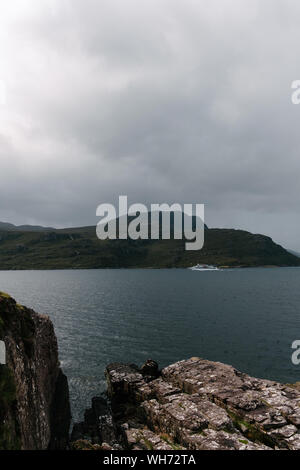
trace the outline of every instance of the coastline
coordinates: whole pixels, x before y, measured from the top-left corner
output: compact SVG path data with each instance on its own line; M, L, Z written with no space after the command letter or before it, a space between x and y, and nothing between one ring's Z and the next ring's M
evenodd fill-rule
M139 266L122 267L110 266L104 267L69 267L47 268L42 267L30 268L26 267L22 268L19 267L15 268L4 269L0 267L0 272L22 271L74 271L109 270L171 270L191 270L192 266L184 267L155 267L147 266L143 267ZM266 269L289 268L300 268L300 266L280 265L256 265L222 266L215 266L219 269L211 270L202 270L205 271L231 270L246 269Z

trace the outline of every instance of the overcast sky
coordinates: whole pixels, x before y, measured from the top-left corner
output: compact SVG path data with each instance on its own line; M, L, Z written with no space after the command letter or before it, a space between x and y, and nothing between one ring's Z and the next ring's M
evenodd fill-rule
M61 227L96 223L96 207L103 202L116 202L119 195L126 194L132 203L189 202L206 204L206 221L209 226L241 228L270 235L276 242L300 251L300 181L300 107L291 103L291 82L300 78L299 55L300 31L300 0L3 0L0 4L0 78L6 85L6 103L0 103L0 220L16 223L37 223Z

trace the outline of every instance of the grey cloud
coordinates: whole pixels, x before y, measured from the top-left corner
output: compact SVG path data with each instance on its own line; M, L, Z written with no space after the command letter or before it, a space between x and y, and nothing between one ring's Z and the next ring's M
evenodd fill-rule
M0 109L0 157L1 161L0 218L19 223L41 223L60 226L95 224L95 209L100 202L116 202L119 194L127 194L132 202L197 202L206 204L206 222L213 226L233 226L267 234L286 246L300 250L299 233L299 140L300 108L291 104L291 82L298 77L296 48L300 38L298 23L300 6L297 0L223 0L149 1L143 0L67 0L39 2L28 0L25 9L1 5L2 34L6 41L0 50L8 94L7 106Z

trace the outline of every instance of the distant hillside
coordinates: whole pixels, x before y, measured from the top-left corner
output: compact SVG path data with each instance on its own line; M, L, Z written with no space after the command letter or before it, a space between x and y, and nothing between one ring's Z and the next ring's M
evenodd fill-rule
M95 268L119 268L150 267L155 268L188 267L199 263L230 267L263 266L300 266L300 259L273 242L271 238L261 235L255 235L245 231L229 229L205 229L205 247L200 251L184 251L184 240L136 240L111 240L101 241L96 238L95 226L69 229L55 230L42 229L38 230L22 230L0 229L0 269L40 269Z
M299 258L300 258L300 253L293 250L287 250L288 252Z
M5 222L1 222L0 220L0 230L11 231L37 231L56 230L50 227L35 226L31 225L23 225L17 226L13 224Z

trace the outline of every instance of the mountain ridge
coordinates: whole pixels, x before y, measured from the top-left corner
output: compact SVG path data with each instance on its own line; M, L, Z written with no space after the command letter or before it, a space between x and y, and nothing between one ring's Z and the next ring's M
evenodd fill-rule
M18 226L14 224L6 222L0 221L0 231L2 230L15 231L39 231L56 230L55 228L49 227L45 227L37 225L26 225L28 224Z

